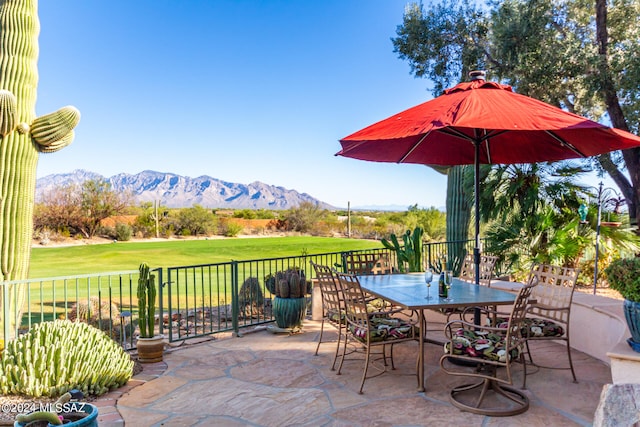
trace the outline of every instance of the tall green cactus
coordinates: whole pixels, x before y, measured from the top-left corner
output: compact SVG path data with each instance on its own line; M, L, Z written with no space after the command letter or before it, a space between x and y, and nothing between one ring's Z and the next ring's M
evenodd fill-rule
M54 152L70 144L73 139L73 130L80 118L79 112L73 107L67 107L40 118L35 118L36 93L38 81L37 69L39 24L37 12L37 0L0 0L0 244L0 265L3 281L27 279L30 260L37 161L39 152ZM12 338L20 320L26 287L18 285L2 286L0 294L0 335L6 341Z
M408 268L408 272L418 272L422 271L422 242L423 230L421 227L417 227L412 231L408 230L402 235L403 243L401 246L396 235L391 233L390 237L390 241L384 238L380 241L386 249L395 250L398 264L398 268L401 272L405 272Z
M447 250L447 259L446 263L457 275L461 266L461 262L464 258L466 254L465 249L467 239L469 239L469 229L473 205L473 166L455 166L448 169L447 180L446 211L446 232Z
M152 338L155 333L155 308L156 296L155 275L150 274L149 266L145 262L139 265L139 275L137 293L138 303L140 338Z

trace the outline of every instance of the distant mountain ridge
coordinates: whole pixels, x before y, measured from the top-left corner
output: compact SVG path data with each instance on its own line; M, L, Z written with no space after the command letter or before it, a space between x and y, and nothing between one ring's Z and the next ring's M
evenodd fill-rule
M254 209L284 210L296 207L302 202L311 202L323 209L335 209L334 207L307 194L277 186L270 185L257 181L247 185L223 181L206 175L195 178L174 174L146 170L134 175L123 173L107 178L93 172L79 169L70 173L49 175L36 180L36 200L40 200L43 194L57 187L72 184L80 184L88 180L104 179L111 184L113 190L117 192L129 192L137 203L159 200L162 205L172 208L189 207L196 204L209 208Z

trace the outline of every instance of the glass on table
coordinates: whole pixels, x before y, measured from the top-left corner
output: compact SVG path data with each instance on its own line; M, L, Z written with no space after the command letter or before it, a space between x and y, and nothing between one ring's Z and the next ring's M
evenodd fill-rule
M432 280L433 280L433 271L430 267L425 270L425 275L424 275L427 288L427 294L426 299L432 299L432 298L429 294L430 289Z
M447 296L444 301L453 301L453 298L451 298L451 289L453 278L453 271L447 269L444 273L444 283L447 289Z

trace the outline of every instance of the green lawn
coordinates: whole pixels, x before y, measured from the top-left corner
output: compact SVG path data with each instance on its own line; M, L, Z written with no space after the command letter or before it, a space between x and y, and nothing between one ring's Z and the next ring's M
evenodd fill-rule
M30 278L42 278L117 271L136 270L141 262L146 262L153 268L219 263L234 260L247 260L302 255L303 251L312 254L383 247L379 241L369 240L301 236L295 237L251 238L196 240L179 240L144 242L121 242L109 244L85 245L62 247L37 247L32 250Z

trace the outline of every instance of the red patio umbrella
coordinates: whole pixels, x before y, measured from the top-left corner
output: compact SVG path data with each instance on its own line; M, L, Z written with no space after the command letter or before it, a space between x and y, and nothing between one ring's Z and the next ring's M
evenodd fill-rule
M340 140L342 148L336 155L371 161L449 166L475 164L475 246L474 251L476 284L479 284L479 168L479 164L498 164L531 163L593 156L607 152L640 146L640 138L630 133L609 127L542 102L513 92L511 86L485 81L483 72L472 72L472 81L463 83L444 91L441 96L406 110L367 127Z

